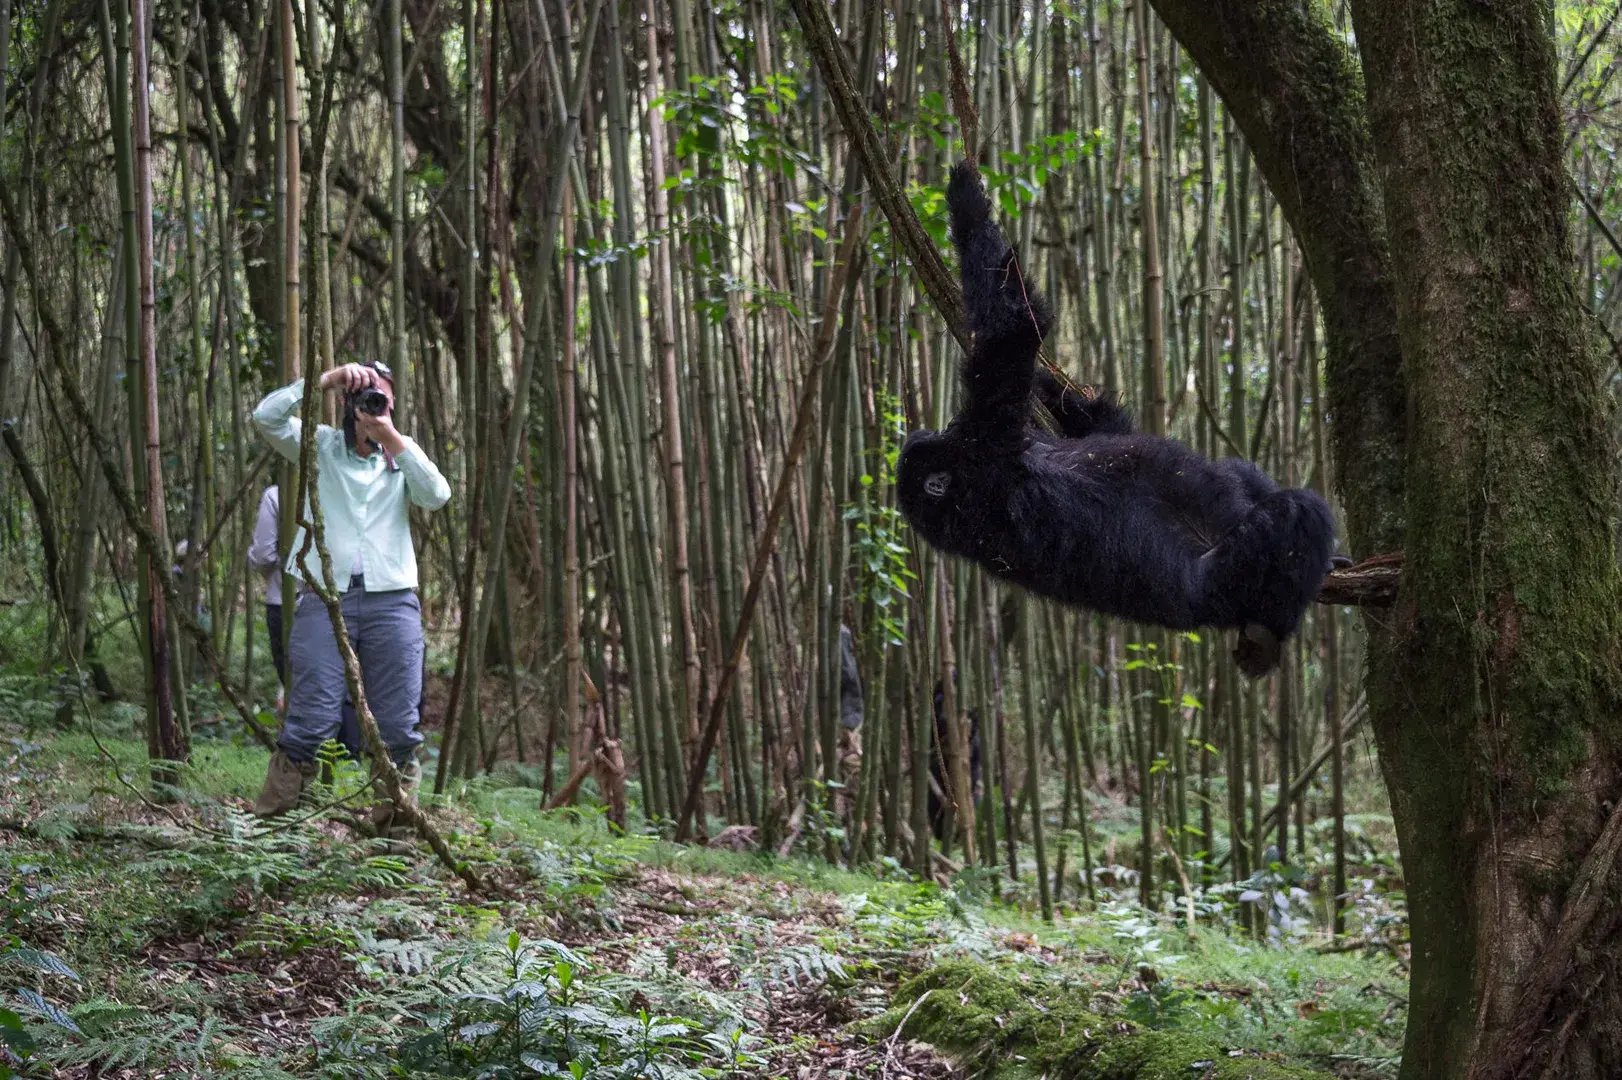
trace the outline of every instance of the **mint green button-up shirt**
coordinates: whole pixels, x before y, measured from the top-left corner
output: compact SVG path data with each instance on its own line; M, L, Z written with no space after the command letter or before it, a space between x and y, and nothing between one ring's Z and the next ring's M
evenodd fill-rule
M449 484L435 465L412 439L402 436L405 447L394 459L396 468L390 469L382 452L363 457L350 449L341 430L322 424L316 434L317 481L325 527L325 536L339 590L346 591L355 566L361 567L367 593L417 588L418 572L409 523L407 500L430 511L446 505L451 495ZM298 415L305 383L302 379L268 394L253 411L253 421L273 448L289 461L298 462L302 425ZM300 527L286 562L286 571L308 581L322 581L319 556L313 544L302 566L297 555L304 547L305 529Z

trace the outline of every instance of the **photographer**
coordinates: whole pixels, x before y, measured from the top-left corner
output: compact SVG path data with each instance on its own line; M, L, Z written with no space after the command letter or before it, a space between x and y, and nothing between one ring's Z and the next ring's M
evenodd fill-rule
M393 372L379 361L341 365L320 376L322 390L343 392L344 416L342 431L321 425L316 434L316 477L329 551L346 627L360 663L364 690L382 736L409 792L416 789L421 771L414 754L422 739L417 729L423 672L423 640L416 560L409 527L407 500L430 511L444 505L451 495L447 481L418 445L393 427ZM346 690L344 670L325 605L304 586L295 605L288 657L291 678L287 714L254 813L265 817L291 810L316 772L316 748L338 732ZM254 411L253 421L273 447L288 460L298 461L301 435L300 408L305 383L301 379L268 395ZM300 564L306 531L300 527L285 569L302 582L325 581L314 544ZM385 802L374 813L374 823L386 831L395 809Z

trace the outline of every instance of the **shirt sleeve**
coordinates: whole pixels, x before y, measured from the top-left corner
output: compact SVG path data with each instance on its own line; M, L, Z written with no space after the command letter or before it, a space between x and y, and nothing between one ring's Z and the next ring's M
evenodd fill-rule
M299 458L301 434L301 422L297 415L302 402L305 380L301 379L268 394L253 411L252 418L261 433L274 450L286 459L296 463Z
M437 467L414 440L403 435L404 449L393 458L404 475L408 496L414 504L428 510L438 510L450 500L451 492L448 482Z
M277 566L280 560L278 553L279 506L278 493L275 489L268 489L261 498L248 556L249 564L258 570L265 571Z

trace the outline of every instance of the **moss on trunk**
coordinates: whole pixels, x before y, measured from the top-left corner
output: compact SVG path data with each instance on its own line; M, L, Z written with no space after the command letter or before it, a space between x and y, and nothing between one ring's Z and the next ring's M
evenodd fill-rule
M1031 975L999 970L970 961L950 961L927 971L901 987L891 1010L867 1024L870 1032L879 1037L899 1036L926 1042L951 1055L971 1076L1007 1078L1038 1077L1096 1080L1314 1080L1328 1075L1255 1053L1223 1047L1201 1037L1166 1031L1143 1031L1088 1009L1085 991Z
M1615 892L1594 938L1559 954L1581 862L1594 846L1618 789L1618 580L1610 522L1615 487L1600 368L1579 298L1568 230L1571 195L1555 81L1555 51L1543 0L1455 0L1415 6L1405 0L1361 0L1353 6L1392 246L1406 256L1394 265L1399 330L1410 408L1404 574L1388 660L1400 698L1373 718L1398 828L1413 914L1414 968L1404 1077L1503 1075L1614 1076L1622 1069L1614 944ZM1591 886L1609 890L1610 868Z

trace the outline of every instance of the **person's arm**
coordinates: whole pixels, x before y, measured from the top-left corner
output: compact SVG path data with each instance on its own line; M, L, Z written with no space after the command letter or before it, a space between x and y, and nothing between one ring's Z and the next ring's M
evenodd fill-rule
M253 411L252 418L256 426L275 451L289 461L297 462L299 458L301 433L301 422L297 414L301 405L305 382L302 378L268 394Z
M255 424L274 449L289 461L298 462L300 453L301 423L299 415L306 381L302 378L267 395L251 414ZM359 364L350 363L338 366L323 373L317 382L322 391L335 389L351 393L378 384L380 377L373 371Z
M273 490L267 490L261 498L248 556L250 565L261 572L270 570L279 564L278 541L278 494Z
M452 496L448 482L437 467L414 440L402 435L398 437L402 445L400 449L390 451L405 477L408 495L413 503L427 510L436 510L444 506Z
M388 453L404 474L408 496L414 504L428 510L437 510L450 500L451 491L447 480L416 442L394 428L391 417L387 415L377 416L358 414L356 418L356 437L368 439Z

